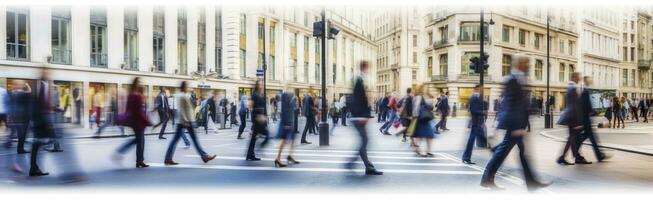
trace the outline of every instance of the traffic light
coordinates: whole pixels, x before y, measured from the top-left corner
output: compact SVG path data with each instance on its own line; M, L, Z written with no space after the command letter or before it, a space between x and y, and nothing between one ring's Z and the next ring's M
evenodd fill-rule
M470 58L470 63L471 61L469 68L475 72L479 72L478 67L480 63L478 62L480 61L478 57L477 56Z
M318 21L313 23L313 36L316 37L323 37L324 35L324 25L323 21ZM330 25L329 24L327 39L335 39L336 35L338 34L340 30Z
M487 53L483 53L483 56L482 54L480 60L481 64L482 68L483 66L484 71L487 71L488 67L489 69L488 61L489 55Z
M318 21L313 23L313 36L316 37L322 37L324 34L324 25L323 21Z
M484 53L484 54L480 56L476 56L471 58L470 61L471 62L469 68L475 72L478 73L480 72L480 67L483 67L483 70L486 71L489 67L488 61L489 55L486 53Z

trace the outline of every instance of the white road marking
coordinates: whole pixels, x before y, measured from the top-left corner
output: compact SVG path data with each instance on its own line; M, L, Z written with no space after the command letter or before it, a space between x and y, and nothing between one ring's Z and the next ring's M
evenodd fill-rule
M448 158L442 157L417 157L411 156L413 157L390 156L386 156L368 155L369 158L389 159L410 160L448 160ZM349 158L358 157L358 155L348 155L326 154L321 154L301 153L296 153L292 155L300 156L304 156L325 157L330 157ZM261 152L259 154L271 155L275 155L278 153L274 152Z
M229 143L227 144L213 145L213 147L218 147L231 146L229 145L241 144L239 143Z
M410 166L462 166L465 164L451 163L416 163L396 162L373 162L374 165L387 165ZM323 163L340 164L344 164L349 163L349 161L343 160L308 160L302 159L298 162L305 163ZM219 159L232 160L244 160L244 157L223 156L219 156L215 159L221 160ZM268 161L274 161L274 158L261 158L261 160ZM200 157L195 155L188 155L185 157ZM358 161L354 163L362 164L362 161Z
M152 163L151 166L158 167L186 168L205 169L232 170L239 170L262 171L284 171L307 172L336 172L340 173L361 172L365 171L362 169L353 169L353 170L338 168L302 168L290 167L278 168L274 167L254 166L240 166L218 165L185 164L182 164L170 166L166 166L162 163ZM437 174L460 175L480 175L481 173L474 171L467 171L445 170L410 170L392 169L383 170L384 173L416 174Z

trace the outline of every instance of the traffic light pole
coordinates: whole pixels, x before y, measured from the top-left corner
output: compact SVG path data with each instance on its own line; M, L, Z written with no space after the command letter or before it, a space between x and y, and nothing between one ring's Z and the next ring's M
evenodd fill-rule
M484 32L484 12L482 8L481 7L480 18L480 43L479 62L479 66L476 67L477 70L479 70L480 80L479 79L480 91L480 97L483 102L484 100L484 66L486 61L483 58L485 54L484 53L484 39L485 41Z
M267 102L268 102L267 97L267 68L266 53L266 49L264 46L263 51L262 63L263 75L263 96L265 100L265 105L264 109L266 110L264 112L267 116L267 107L268 109ZM262 41L263 39L263 44L266 44L266 41L265 36L266 36L265 32L265 28L263 28L263 34ZM240 122L243 123L245 122Z
M325 121L327 120L326 85L326 68L327 64L326 60L327 56L327 45L326 41L328 36L329 30L326 18L326 8L324 7L321 13L321 17L323 28L323 33L321 37L317 37L320 39L322 55L321 56L321 101L321 120L318 126L319 132L319 146L329 146L329 124Z
M545 101L544 101L546 105L545 120L545 128L552 128L553 126L553 120L550 107L552 102L551 103L550 88L550 35L550 20L548 10L547 11L547 34L546 32L547 40L547 52L546 56L547 62L547 75L546 92L547 96Z

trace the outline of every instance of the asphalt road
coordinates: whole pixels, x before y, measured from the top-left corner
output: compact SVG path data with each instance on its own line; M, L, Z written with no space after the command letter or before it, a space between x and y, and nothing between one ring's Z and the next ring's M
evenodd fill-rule
M10 188L29 189L35 187L88 189L109 188L125 189L180 190L192 188L200 188L216 190L237 190L247 188L278 191L311 190L336 190L412 192L418 191L446 193L481 192L495 192L479 187L479 180L491 151L483 149L475 149L473 159L477 165L464 165L459 161L468 132L465 119L453 119L448 123L451 130L438 135L433 142L434 158L417 158L407 143L403 143L399 137L381 135L376 128L381 125L372 120L368 127L370 138L369 157L378 169L386 173L382 176L363 176L363 166L360 162L354 172L343 168L348 159L354 156L358 141L356 132L350 127L336 127L331 138L331 146L318 147L318 136L309 135L310 145L299 145L297 139L294 157L302 163L283 168L275 168L273 160L278 148L278 141L274 140L266 147L259 150L257 155L264 160L252 162L243 160L248 140L236 140L236 128L217 133L199 134L200 142L206 152L218 155L217 159L206 164L201 161L193 147L187 148L179 141L174 160L182 164L172 167L163 165L164 154L170 140L160 140L153 136L146 136L145 162L153 166L146 169L134 168L135 155L132 149L120 163L110 159L117 147L131 138L75 139L67 140L64 153L42 152L41 167L44 171L50 172L51 176L34 178L9 171L7 165L14 158L25 165L28 154L18 155L5 149L1 150L0 190ZM561 166L554 163L564 144L536 134L542 129L541 118L534 117L533 130L527 139L529 158L539 177L546 182L553 182L552 186L537 193L573 193L581 191L612 192L643 192L653 184L653 174L649 171L653 163L653 157L617 151L606 151L614 157L607 162L581 166ZM501 169L496 181L509 192L522 193L526 192L517 154L513 151ZM86 182L65 185L57 176L78 166L89 177ZM594 162L594 155L589 147L583 147L584 156ZM73 151L77 162L65 161L66 154L70 155ZM492 144L498 143L502 133L498 132ZM488 131L494 131L488 122Z

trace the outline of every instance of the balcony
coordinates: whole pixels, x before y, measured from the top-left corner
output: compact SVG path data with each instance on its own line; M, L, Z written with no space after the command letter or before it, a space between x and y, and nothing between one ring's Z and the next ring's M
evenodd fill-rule
M441 82L449 80L447 79L449 78L445 75L432 75L431 77L431 81L434 82Z
M641 70L649 70L651 67L651 60L638 60L638 68Z
M458 74L457 77L458 80L469 81L478 81L480 78L481 77L477 74ZM490 81L490 79L487 73L485 74L484 75L484 81Z
M50 61L51 63L60 64L71 64L71 55L72 53L70 49L66 49L52 48L52 57Z
M449 45L449 43L448 39L443 39L438 41L437 41L433 43L433 49L438 49L443 47Z

